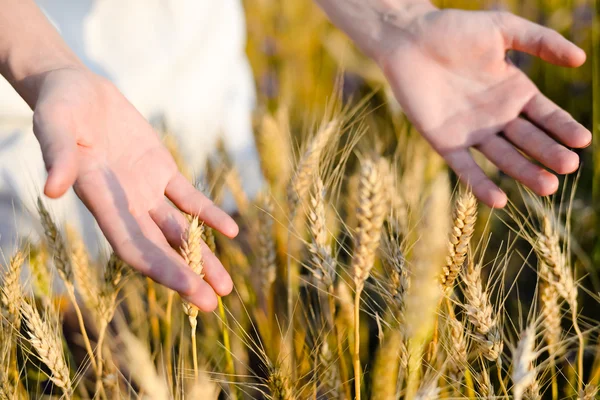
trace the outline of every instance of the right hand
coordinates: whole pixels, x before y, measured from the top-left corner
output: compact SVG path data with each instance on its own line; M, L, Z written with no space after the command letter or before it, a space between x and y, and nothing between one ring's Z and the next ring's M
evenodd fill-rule
M585 63L585 53L556 32L508 13L496 12L472 12L429 8L406 26L396 27L391 23L383 32L380 52L376 57L405 113L436 151L440 153L464 183L470 185L475 195L491 207L503 207L507 201L506 195L489 179L475 162L470 153L471 148L477 149L501 170L530 188L539 195L549 195L558 189L558 180L553 174L529 160L532 159L560 174L571 173L579 167L578 155L566 147L581 148L590 144L592 137L590 132L542 94L526 75L507 60L505 51L512 49L529 53L559 66L576 67Z
M113 249L127 264L158 282L180 293L184 298L204 311L213 311L217 304L217 297L229 294L233 286L231 278L214 254L203 244L205 280L194 274L174 248L179 248L187 222L181 211L197 216L209 226L232 238L238 234L238 226L229 216L198 191L179 172L171 156L149 124L110 82L82 68L63 68L40 74L37 100L34 107L34 132L40 144L48 174L44 192L48 197L59 198L72 186L79 197L94 216Z

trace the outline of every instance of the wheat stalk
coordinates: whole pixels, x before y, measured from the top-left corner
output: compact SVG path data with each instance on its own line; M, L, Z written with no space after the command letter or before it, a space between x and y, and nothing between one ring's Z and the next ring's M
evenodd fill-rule
M35 308L24 300L21 303L21 313L25 324L27 328L27 334L26 338L31 345L36 351L39 358L49 369L51 373L49 379L64 391L66 397L70 397L71 387L71 382L69 374L69 370L64 357L61 341L55 328L51 324L48 318L43 319Z
M513 392L515 400L521 400L526 392L534 383L536 379L535 369L532 367L536 357L534 352L535 340L535 328L531 326L521 333L521 337L518 343L513 359L512 373L511 376L513 383Z
M196 274L203 278L204 274L203 268L204 262L201 249L201 243L204 226L200 224L197 215L191 218L190 223L183 235L182 240L182 245L180 249L181 254L187 264L192 270ZM196 335L198 308L194 305L186 301L182 302L184 312L187 316L191 329L191 335L193 351L192 356L193 356L194 376L198 377L198 366L196 342Z
M446 263L440 276L440 281L444 289L448 290L452 289L453 285L463 266L466 258L470 241L473 234L477 216L477 203L473 194L469 190L457 199L454 211L454 221L448 245L449 256L447 256Z
M366 281L374 264L376 251L379 245L383 221L387 212L386 180L387 174L386 165L383 160L371 159L366 159L362 162L359 189L359 206L357 212L357 220L358 224L355 237L354 251L351 266L355 287L354 320L354 350L353 359L355 378L355 399L360 400L361 371L360 360L360 340L359 336L360 324L360 297Z

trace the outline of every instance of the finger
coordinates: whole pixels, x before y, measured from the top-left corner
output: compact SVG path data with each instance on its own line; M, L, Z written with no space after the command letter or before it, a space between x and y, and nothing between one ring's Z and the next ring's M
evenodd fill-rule
M474 195L487 205L493 208L502 208L506 205L507 199L506 194L491 181L477 164L472 157L468 150L462 149L443 155L447 163L455 172L461 181L466 185L472 188Z
M586 59L586 55L584 51L555 31L507 12L494 12L495 20L504 39L506 48L524 52L538 57L546 61L557 65L571 67L577 67L583 64Z
M505 139L499 136L494 136L476 147L493 163L502 171L531 189L537 194L541 196L549 195L555 192L558 187L558 181L557 177L544 169L534 164L517 151L514 146Z
M567 146L575 148L582 148L587 146L591 143L592 137L591 132L578 122L568 113L555 104L541 93L538 93L524 106L523 111L531 121L559 141Z
M179 173L169 183L166 188L165 194L179 209L191 215L196 215L209 226L231 238L235 237L239 233L239 228L233 219L199 191Z
M76 139L73 135L57 127L41 122L44 114L34 114L33 125L34 133L40 144L44 161L48 175L44 189L45 195L51 198L57 198L62 196L75 182L78 172L78 166L77 159L78 155Z
M177 210L165 201L156 208L150 211L150 216L163 233L169 242L175 249L179 249L182 244L182 237L189 224L185 217ZM201 243L204 266L205 279L219 296L225 296L232 292L233 286L233 282L229 274L220 261L210 250L206 244L202 241Z
M530 122L521 118L517 118L508 124L504 130L504 134L507 139L530 157L540 162L547 167L560 174L566 174L574 172L579 167L579 158L577 154L557 142L536 126Z
M217 305L217 298L211 286L189 268L180 256L169 245L161 232L149 215L145 214L135 216L130 213L129 206L126 196L119 184L113 176L107 176L107 190L97 190L97 184L88 186L78 183L76 189L77 193L95 217L101 229L114 250L124 261L135 269L159 283L176 291L183 297L203 311L213 311Z

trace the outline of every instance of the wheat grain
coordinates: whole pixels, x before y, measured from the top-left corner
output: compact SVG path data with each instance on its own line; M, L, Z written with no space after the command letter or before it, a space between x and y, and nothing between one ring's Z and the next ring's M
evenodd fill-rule
M454 214L454 221L448 245L449 254L447 257L446 264L440 277L440 281L445 290L450 290L453 286L455 280L459 274L464 264L467 255L467 251L474 229L477 217L477 203L475 198L471 192L467 191L457 199Z
M513 382L513 392L515 400L521 400L526 391L533 385L536 379L535 370L532 365L536 357L534 353L535 339L535 328L532 325L522 332L521 337L518 343L517 348L514 354L511 378Z
M68 395L71 390L71 383L69 373L69 369L66 363L62 350L61 341L56 330L57 321L49 321L50 313L47 314L47 318L43 319L35 308L27 302L23 300L21 303L21 313L25 324L27 328L27 334L26 338L31 345L36 351L39 358L49 369L51 374L48 378Z

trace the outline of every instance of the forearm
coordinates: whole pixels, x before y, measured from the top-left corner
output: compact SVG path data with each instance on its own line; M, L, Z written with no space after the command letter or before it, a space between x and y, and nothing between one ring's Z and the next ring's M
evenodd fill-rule
M346 33L362 51L376 60L387 51L385 37L393 30L408 30L410 24L421 14L436 9L429 0L315 0L325 12L333 23Z
M0 0L0 72L33 109L37 100L37 94L40 80L46 72L60 68L81 67L81 63L76 56L68 47L59 34L32 0Z

